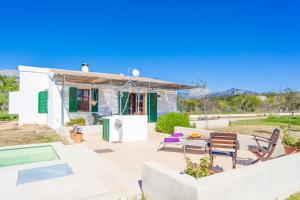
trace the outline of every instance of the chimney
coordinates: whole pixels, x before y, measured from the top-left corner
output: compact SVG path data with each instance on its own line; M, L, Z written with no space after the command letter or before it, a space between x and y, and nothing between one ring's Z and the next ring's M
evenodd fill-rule
M82 72L89 72L89 64L85 63L83 63L82 66Z

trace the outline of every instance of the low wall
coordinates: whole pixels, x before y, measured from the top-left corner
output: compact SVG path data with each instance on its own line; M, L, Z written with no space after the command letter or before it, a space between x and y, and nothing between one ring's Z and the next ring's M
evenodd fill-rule
M252 136L242 135L238 134L239 148L241 150L247 151L248 149L248 145L256 145L255 141L254 141ZM203 129L197 129L181 127L175 127L175 132L180 132L187 136L193 134L191 133L197 132L200 134L205 134L208 138L210 134L210 133L214 131L210 131ZM284 149L280 139L276 146L273 154L272 157L276 157L280 156L284 154Z
M167 199L178 200L186 199L191 200L248 200L267 200L284 199L290 195L300 190L300 173L299 169L300 163L300 153L278 158L264 162L218 174L203 178L198 180L188 175L180 173L172 169L153 161L145 163L143 167L143 191L147 200L163 200Z
M287 116L291 114L289 113L255 113L251 114L210 114L206 116L209 118L226 118L243 117L259 117L272 115L283 116ZM198 120L199 117L204 119L205 115L191 115L189 116L191 120ZM295 113L295 115L300 115L300 113Z
M224 128L229 126L230 122L230 120L226 119L220 119L216 120L208 120L206 121L204 120L191 122L194 123L195 123L195 124L198 129L213 128Z
M86 126L81 126L83 130L84 134L102 134L102 125L90 125ZM69 136L69 134L70 130L74 127L62 127L56 131L58 132L58 133L63 136Z
M156 130L156 123L148 123L148 131L151 132L155 132Z

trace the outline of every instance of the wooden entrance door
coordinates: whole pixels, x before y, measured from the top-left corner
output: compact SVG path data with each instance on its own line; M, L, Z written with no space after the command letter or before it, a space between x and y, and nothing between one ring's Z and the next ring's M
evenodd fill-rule
M130 114L133 115L144 115L145 113L145 94L131 93L129 98Z

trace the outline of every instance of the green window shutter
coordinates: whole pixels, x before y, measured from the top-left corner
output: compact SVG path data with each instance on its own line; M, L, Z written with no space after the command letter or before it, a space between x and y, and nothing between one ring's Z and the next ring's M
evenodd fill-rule
M148 118L148 122L157 122L157 93L148 93L147 96L147 110Z
M38 94L38 113L48 113L48 91L40 91Z
M122 92L122 97L120 92L119 91L118 96L118 110L119 114L125 115L129 115L129 92Z
M98 89L94 88L92 88L91 91L91 99L93 104L93 101L96 101L96 103L94 106L92 103L91 108L91 112L98 112Z
M77 88L75 87L70 87L69 90L69 112L77 112L77 99L76 101L77 95Z

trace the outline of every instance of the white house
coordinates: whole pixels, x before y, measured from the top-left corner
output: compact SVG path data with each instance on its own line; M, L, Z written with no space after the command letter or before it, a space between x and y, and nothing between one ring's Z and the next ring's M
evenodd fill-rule
M95 115L104 116L110 116L115 114L128 115L143 115L148 116L148 122L155 122L158 116L164 113L177 110L177 98L176 91L179 90L192 88L191 86L142 77L113 74L88 72L88 65L84 63L82 71L76 71L46 68L23 66L18 66L19 76L20 90L9 95L9 112L19 114L19 125L28 124L45 124L55 129L62 127L67 122L73 119L81 117L85 118L87 124L91 124L95 123Z

